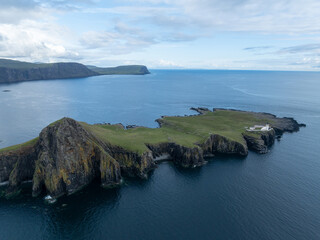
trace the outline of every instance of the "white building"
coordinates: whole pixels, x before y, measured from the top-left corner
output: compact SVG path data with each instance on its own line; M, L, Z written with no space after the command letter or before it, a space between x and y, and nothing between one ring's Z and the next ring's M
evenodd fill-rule
M246 128L247 131L270 131L272 129L269 124L265 124L267 125L255 125L252 127Z
M261 131L267 131L271 130L270 126L271 125L267 124L265 126L261 128Z

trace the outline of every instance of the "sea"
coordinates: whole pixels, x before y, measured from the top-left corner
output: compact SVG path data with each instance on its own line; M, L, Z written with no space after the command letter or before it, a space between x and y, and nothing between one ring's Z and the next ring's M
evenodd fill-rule
M207 164L199 168L185 169L168 162L159 163L147 180L132 178L126 178L121 187L113 189L102 189L96 181L73 195L63 197L53 204L49 204L41 197L35 198L31 196L31 183L24 184L22 192L18 197L8 200L0 197L0 240L23 239L73 239L103 239L140 240L145 239L206 240L288 240L293 239L320 240L320 72L248 71L206 70L151 70L151 74L142 76L98 76L88 78L23 82L10 84L0 84L0 148L24 142L37 136L44 127L60 118L67 117L90 123L116 123L131 124L156 128L156 119L164 115L186 115L195 114L190 107L224 108L273 113L280 117L293 117L300 123L306 123L306 127L295 133L287 133L271 147L269 152L262 155L252 152L246 157L218 156L209 159Z

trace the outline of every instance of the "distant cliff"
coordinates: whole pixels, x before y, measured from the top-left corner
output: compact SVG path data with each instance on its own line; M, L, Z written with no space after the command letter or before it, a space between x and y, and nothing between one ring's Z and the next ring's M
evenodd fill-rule
M301 126L306 126L290 118L279 118L270 114L218 109L213 111L203 108L195 108L201 114L182 117L163 117L157 120L161 128L130 127L126 129L120 124L113 125L109 124L99 124L91 125L68 118L64 118L51 124L42 130L39 137L29 142L0 150L0 183L7 182L6 196L8 197L18 193L22 182L32 180L32 192L34 196L44 193L56 198L65 194L72 194L88 184L97 178L103 187L112 187L120 184L123 175L147 178L148 172L156 167L158 160L169 159L178 165L185 167L193 167L200 166L206 163L206 157L212 157L216 154L233 154L245 157L250 149L259 153L266 153L277 136L281 136L285 132L291 132L298 131ZM250 132L245 128L258 124L268 124L273 128L267 131Z
M146 66L140 65L124 65L126 66L122 66L114 67L104 68L93 66L87 66L89 69L102 75L139 75L150 74Z
M99 74L89 69L85 66L81 64L77 63L63 63L41 64L35 64L23 62L8 60L0 59L0 83L8 83L24 81L37 80L57 79L70 78L78 78L99 75Z
M10 83L23 81L40 80L57 79L76 78L80 78L100 75L123 74L140 75L149 73L148 69L144 66L133 65L125 66L121 66L113 68L100 68L93 66L88 67L82 64L78 63L43 63L33 63L23 62L5 59L0 59L0 83Z

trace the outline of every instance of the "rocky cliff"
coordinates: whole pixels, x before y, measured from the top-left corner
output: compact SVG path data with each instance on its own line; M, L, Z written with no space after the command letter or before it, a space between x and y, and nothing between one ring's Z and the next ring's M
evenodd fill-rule
M172 143L168 142L169 143L151 144L147 144L148 148L151 150L153 158L159 157L165 155L169 157L175 163L184 167L189 167L200 166L207 162L204 159L203 151L200 147L196 147L190 148L171 142Z
M262 132L258 134L255 134L243 133L243 136L246 141L247 145L249 149L255 151L259 153L266 153L268 152L268 148L273 144L276 136L275 131L274 129L271 130L267 132Z
M194 119L198 120L200 124L195 126L199 133L193 133L196 137L202 131L199 127L206 123L211 124L212 119L217 121L221 114L234 117L233 110L219 110L227 112L219 112L215 114L207 109L201 108L193 110L199 111L200 115L188 117L188 121L184 121L186 117L164 118L158 121L166 136L173 132L183 138L173 142L176 136L172 135L164 140L159 137L159 129L138 128L126 129L117 125L90 125L78 122L69 118L64 118L51 124L42 130L38 138L28 144L8 148L0 151L0 182L8 182L6 195L11 196L19 192L20 186L23 181L32 181L32 193L34 197L44 192L55 198L65 194L72 194L88 184L95 179L99 180L104 187L111 187L119 185L123 176L147 178L148 172L156 167L156 159L165 156L178 165L185 167L193 167L200 166L206 163L206 157L211 157L215 154L233 154L246 157L249 149L261 153L268 153L268 147L272 145L276 137L286 132L297 131L304 124L298 124L293 118L278 118L274 115L263 113L244 113L257 121L261 119L270 123L273 129L269 131L250 132L243 130L237 138L231 138L229 131L224 137L221 132L211 133L201 141L189 146L181 141L191 135L190 128L185 128L190 119L193 127L195 124ZM132 137L134 133L142 134L147 132L150 139L143 137L142 142L144 147L142 151L134 150L129 146L137 144L138 137ZM123 133L122 137L116 139L109 129L114 129L117 136ZM239 119L243 117L242 112L237 111ZM109 131L102 135L97 134L107 130ZM225 124L224 118L222 127L232 123ZM185 130L179 125L182 121ZM160 138L154 142L155 137ZM210 132L215 132L210 127ZM124 141L120 144L119 139Z
M79 78L92 76L99 75L99 74L89 69L83 65L78 63L56 63L52 64L48 64L45 66L42 65L38 66L36 64L30 68L22 68L0 67L0 83L8 83L24 81L37 80L57 79L70 78Z
M100 146L95 141L94 137L84 130L78 122L68 118L65 118L45 128L40 134L38 141L32 146L12 151L8 151L0 154L0 177L1 181L10 181L7 190L7 195L11 195L15 192L19 190L19 186L23 180L32 180L33 183L32 192L35 197L43 191L54 197L58 197L64 194L71 194L89 183L96 178L100 178L102 186L111 186L119 184L121 179L120 164L113 158Z
M50 195L56 197L65 194L71 194L89 183L96 178L100 179L102 184L106 186L120 183L121 176L119 163L112 158L95 140L80 124L72 119L64 118L56 123L48 126L40 134L38 144L38 154L35 163L35 168L33 176L33 195L38 195L44 187Z

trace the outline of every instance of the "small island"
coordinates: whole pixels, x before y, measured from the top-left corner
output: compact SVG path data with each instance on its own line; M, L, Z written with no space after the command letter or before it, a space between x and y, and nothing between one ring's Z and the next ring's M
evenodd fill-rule
M279 118L271 114L222 109L191 108L200 114L188 116L165 116L156 120L159 124L159 128L148 128L131 125L126 128L121 124L96 124L92 125L69 118L63 118L51 124L42 130L39 137L25 143L5 148L0 150L0 183L7 183L5 196L9 197L19 193L21 184L25 181L32 181L32 195L47 194L51 200L66 194L72 194L96 179L100 180L102 186L107 187L119 186L124 176L147 178L148 172L155 168L158 161L169 160L182 167L199 167L206 163L206 158L212 157L216 154L232 154L242 156L246 156L250 150L260 153L267 153L269 148L279 136L286 132L296 132L305 124L300 124L292 118Z
M40 80L60 79L75 78L81 78L102 75L142 75L150 73L146 66L140 65L130 65L114 67L104 68L93 66L86 66L82 64L78 63L71 62L49 63L34 63L24 62L7 59L0 59L0 83L9 83L25 81Z

